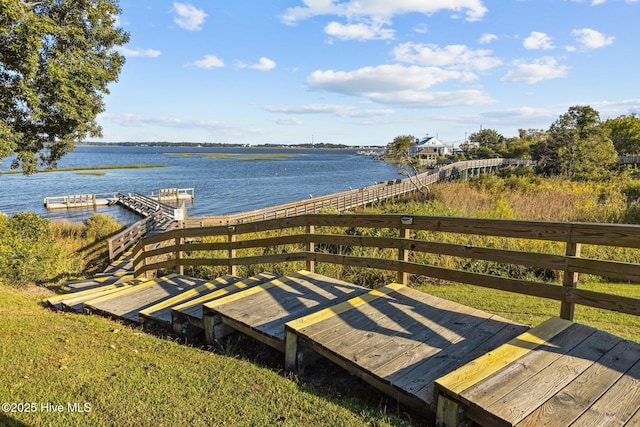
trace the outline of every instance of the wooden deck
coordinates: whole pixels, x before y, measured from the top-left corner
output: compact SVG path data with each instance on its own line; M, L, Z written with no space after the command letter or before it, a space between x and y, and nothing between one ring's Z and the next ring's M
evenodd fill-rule
M248 335L273 347L280 351L285 352L285 324L289 321L365 293L368 289L342 281L306 271L301 271L296 274L264 283L215 301L203 304L203 321L206 341L210 343L236 330Z
M304 349L310 348L395 398L422 412L435 412L436 402L433 392L434 381L441 376L459 367L518 335L528 328L496 316L396 284L392 284L286 324L286 368L298 370L308 356Z
M209 281L174 274L147 281L128 278L124 256L109 269L122 275L106 274L87 281L70 283L71 293L51 297L46 301L54 308L101 314L135 323L154 322L173 327L176 332L189 335L204 331L208 343L236 330L263 342L284 353L284 368L290 370L311 369L317 357L324 357L406 405L435 418L437 426L457 426L472 423L488 426L640 425L640 345L593 328L557 318L553 318L532 329L491 314L395 284L372 290L306 271L284 277L264 273L247 279L225 276Z
M280 277L270 273L261 273L250 278L239 280L229 286L202 295L187 301L182 302L171 307L171 322L175 332L185 336L191 336L204 332L203 315L203 304L221 298L225 297L239 291L253 287Z
M174 305L183 303L203 296L231 285L236 282L242 280L238 276L224 275L213 280L209 281L198 279L193 279L193 283L191 288L172 297L166 298L159 302L144 309L139 311L139 320L141 324L146 325L154 323L170 326L172 321L171 310Z
M593 328L557 318L552 318L491 352L437 380L436 389L439 395L438 424L444 426L457 425L466 418L487 426L554 426L583 425L602 426L640 425L640 345Z
M185 276L175 274L171 274L160 278L146 281L111 294L106 295L84 302L84 311L87 313L97 313L110 317L137 323L139 322L139 312L201 284L198 280Z

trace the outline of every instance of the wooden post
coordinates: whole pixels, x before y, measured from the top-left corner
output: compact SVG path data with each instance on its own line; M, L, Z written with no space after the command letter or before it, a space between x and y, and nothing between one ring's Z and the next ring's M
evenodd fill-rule
M408 273L404 272L401 265L398 270L397 277L397 282L403 285L408 285ZM399 248L398 259L402 262L408 262L409 258L409 252L403 244L403 247ZM410 238L410 228L401 228L400 233L401 237L406 240Z
M578 273L571 270L568 267L564 269L563 286L570 288L576 288L578 283ZM575 305L576 304L564 301L561 304L561 308L560 317L567 320L573 321L574 315ZM567 242L566 253L566 257L580 257L581 249L581 243L575 243L570 240Z
M229 264L228 271L228 275L236 275L237 269L234 259L236 256L236 250L230 246L228 253ZM228 242L231 244L236 242L235 226L228 226Z
M307 256L306 261L306 270L310 272L315 272L315 258L314 260L315 245L312 239L310 238L306 245ZM311 236L315 233L315 226L311 224L307 224L306 229L307 234Z
M179 250L176 250L175 255L176 261L176 265L178 274L183 275L184 273L184 267L182 263L181 262L183 254L183 252ZM174 242L177 247L179 247L183 244L184 240L182 236L178 237L177 235L174 239Z

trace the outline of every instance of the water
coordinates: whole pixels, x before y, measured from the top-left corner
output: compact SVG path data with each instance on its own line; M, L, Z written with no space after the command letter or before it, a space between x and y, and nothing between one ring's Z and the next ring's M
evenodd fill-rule
M22 211L32 211L51 219L83 220L95 212L112 214L121 222L130 223L139 219L119 206L78 209L46 210L42 202L45 197L78 194L102 194L118 192L150 194L164 188L195 188L195 201L187 203L188 216L222 215L258 209L346 190L372 185L376 182L399 178L395 166L356 154L356 150L293 149L273 148L161 147L82 146L59 161L59 168L144 164L167 165L159 168L103 170L104 175L91 175L77 171L42 173L26 177L20 174L0 175L0 211L10 214ZM11 159L5 159L0 166L0 170L7 171Z

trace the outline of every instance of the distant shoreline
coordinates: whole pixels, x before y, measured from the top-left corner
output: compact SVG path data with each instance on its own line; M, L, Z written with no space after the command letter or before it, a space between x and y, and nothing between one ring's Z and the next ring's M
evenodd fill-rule
M155 142L85 142L77 143L76 146L115 146L138 147L165 147L220 148L273 148L296 149L348 149L352 150L375 149L384 148L381 146L351 146L343 144L321 143L285 144L260 144L256 145L227 143L206 143L184 142L175 142L157 141Z

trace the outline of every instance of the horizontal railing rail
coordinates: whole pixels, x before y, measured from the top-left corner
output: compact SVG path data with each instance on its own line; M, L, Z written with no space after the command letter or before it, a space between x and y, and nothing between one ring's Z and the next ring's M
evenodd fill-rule
M221 226L176 229L142 239L133 249L135 275L151 274L158 269L184 271L185 267L208 266L225 267L234 275L238 266L304 261L307 269L313 272L317 263L326 263L352 267L371 268L396 272L398 282L407 283L410 275L423 276L561 301L560 317L573 319L575 305L579 304L636 315L640 315L640 299L577 288L580 277L584 274L637 283L640 278L640 226L632 225L503 220L402 215L364 215L308 214L299 216ZM481 272L445 263L440 265L428 256L489 262L558 272L559 284L536 277L512 277L508 274ZM629 259L610 258L611 248L634 252ZM522 241L534 242L542 249L525 251L517 249ZM588 248L587 256L582 256L583 248ZM456 240L454 236L463 236L466 240Z

